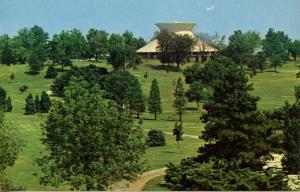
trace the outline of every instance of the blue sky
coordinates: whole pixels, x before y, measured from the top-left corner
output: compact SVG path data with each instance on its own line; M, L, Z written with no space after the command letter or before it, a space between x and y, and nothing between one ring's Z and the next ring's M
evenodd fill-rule
M300 39L300 0L0 0L0 34L6 33L10 35L15 35L20 28L26 27L30 27L36 24L42 26L51 36L63 30L68 30L74 28L80 29L83 33L87 32L89 28L94 28L103 29L109 32L121 33L127 30L131 31L136 35L149 40L157 29L154 23L161 22L171 22L175 21L184 22L197 22L194 32L205 32L212 33L216 32L227 37L235 30L240 29L244 31L249 30L254 30L260 32L263 36L269 27L273 27L276 30L284 30L292 39Z

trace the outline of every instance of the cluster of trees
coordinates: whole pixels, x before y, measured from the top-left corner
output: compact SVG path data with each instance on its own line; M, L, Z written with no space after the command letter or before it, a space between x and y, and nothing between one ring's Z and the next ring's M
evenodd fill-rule
M171 63L176 63L177 71L179 71L179 66L189 60L190 56L190 53L192 49L196 43L196 40L194 39L189 35L183 35L174 33L170 33L166 31L160 31L155 34L155 37L158 41L158 46L157 48L160 52L160 60L164 67L164 64L168 64L168 71Z
M127 31L120 35L118 34L110 34L102 30L90 29L85 37L80 30L74 29L56 34L50 40L48 33L44 31L42 27L36 25L31 28L24 28L18 31L17 36L10 37L5 34L0 37L0 63L6 64L8 65L18 63L24 64L24 63L28 62L30 67L30 73L37 74L43 67L44 62L48 59L52 60L54 64L60 65L63 71L65 66L69 66L72 64L71 59L78 59L95 58L95 60L106 58L109 56L108 61L112 64L115 69L130 67L136 68L139 63L141 63L141 59L136 55L136 50L146 44L143 38L136 38L131 32Z
M26 102L25 107L25 114L27 115L31 115L37 113L48 113L51 107L51 103L50 96L44 91L43 91L40 99L38 95L37 94L35 98L34 99L31 93L26 97L25 102Z
M256 31L248 31L243 33L241 30L234 31L234 34L231 35L228 40L228 45L222 49L220 53L224 55L233 59L235 63L239 65L243 68L243 66L247 66L252 69L254 76L256 73L258 69L262 72L269 66L274 67L274 71L276 72L278 67L279 67L292 56L295 61L300 54L300 43L298 39L293 41L282 31L274 31L274 29L270 28L264 38L263 40Z
M11 112L13 107L12 105L10 96L7 97L7 92L6 94L5 88L4 90L1 86L0 89L0 110L7 112Z
M206 63L202 70L193 71L189 70L185 72L187 83L200 82L211 89L211 93L208 97L203 107L207 112L201 117L202 122L205 123L205 127L200 138L206 142L205 146L200 147L198 156L182 160L180 165L177 166L172 164L168 165L167 175L165 177L168 186L173 190L288 190L287 173L271 168L263 169L267 159L271 158L271 153L281 148L285 155L283 162L284 169L290 173L300 173L300 168L299 164L294 162L299 160L300 135L298 130L300 119L300 107L299 98L293 105L287 104L281 109L270 112L257 110L257 104L259 98L250 94L253 89L251 84L249 84L244 71L240 66L231 59L223 56L219 56ZM278 134L278 129L282 133L274 140L275 135Z

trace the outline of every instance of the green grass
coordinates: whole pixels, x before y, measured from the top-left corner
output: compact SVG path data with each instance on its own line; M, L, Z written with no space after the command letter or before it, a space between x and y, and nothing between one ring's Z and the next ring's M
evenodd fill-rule
M8 176L12 180L16 187L23 187L29 190L61 190L68 189L64 186L57 188L45 187L40 185L38 177L40 174L40 168L34 163L34 159L38 157L41 150L43 150L43 146L40 141L41 135L41 130L40 125L45 119L45 115L39 114L31 116L24 115L25 98L30 92L34 95L49 90L53 80L44 78L45 68L40 75L31 76L25 73L28 69L28 65L14 65L10 66L0 65L0 86L4 88L12 98L13 111L6 114L6 120L13 128L17 130L19 135L26 143L14 166L7 170ZM144 120L142 126L146 129L158 129L165 131L171 132L178 117L174 112L172 107L173 99L174 83L178 77L184 78L183 73L170 71L169 73L163 70L158 70L159 66L159 62L155 60L147 60L136 70L129 70L140 80L145 94L148 95L151 83L154 77L158 80L162 99L163 113L158 115L158 119L155 122L153 114L145 113L141 116ZM256 76L248 79L254 84L254 88L253 94L260 96L259 109L273 109L282 106L286 100L293 102L294 100L293 94L295 85L300 83L295 74L298 70L292 62L289 63L278 69L279 73L269 72L260 73ZM177 144L173 136L167 134L167 145L163 147L158 147L148 148L144 157L147 169L154 169L164 167L168 162L179 163L183 157L196 155L196 150L203 142L199 140L185 137L177 150ZM196 103L188 103L186 112L183 117L184 133L192 135L200 135L204 125L199 119L203 111L194 110ZM95 62L81 61L75 61L74 64L78 66L86 66ZM24 93L20 93L18 87L24 84L30 88ZM106 67L111 71L111 67L104 62L100 62L95 65ZM10 80L9 77L13 71L15 75L15 80ZM146 71L148 74L148 78L143 78ZM185 85L186 91L190 85Z

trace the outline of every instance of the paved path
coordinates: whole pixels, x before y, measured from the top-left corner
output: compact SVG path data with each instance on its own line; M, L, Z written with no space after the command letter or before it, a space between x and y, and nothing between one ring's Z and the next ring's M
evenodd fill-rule
M144 188L147 182L157 177L165 175L165 171L167 168L165 167L163 168L157 169L145 172L140 176L139 176L137 180L132 183L124 182L120 182L114 186L113 185L112 190L117 191L142 191Z

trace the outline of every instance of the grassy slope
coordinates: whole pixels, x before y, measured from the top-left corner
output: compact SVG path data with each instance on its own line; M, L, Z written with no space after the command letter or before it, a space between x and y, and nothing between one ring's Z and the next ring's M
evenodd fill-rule
M0 86L6 89L12 100L14 109L11 113L6 113L6 121L18 130L21 138L25 140L27 145L19 156L14 167L8 169L8 176L12 179L16 186L20 186L24 187L28 190L42 190L51 189L39 185L38 178L35 174L39 174L39 169L34 163L33 159L38 156L43 147L40 142L41 134L40 125L45 116L40 114L29 116L23 115L24 110L25 98L29 92L40 95L43 90L49 90L52 80L43 78L45 71L41 74L36 76L31 76L24 73L27 69L27 65L21 65L9 66L0 65ZM180 73L170 71L169 74L162 70L157 70L159 65L158 61L151 61L146 61L138 70L131 70L132 73L138 77L143 87L144 93L148 95L152 79L157 78L160 87L163 109L163 114L158 115L158 121L153 121L153 115L146 113L143 116L144 120L143 127L146 129L154 128L171 132L175 121L178 117L174 112L172 106L174 83L178 77L184 76ZM279 107L283 104L285 100L293 101L293 89L297 82L295 75L297 71L296 67L291 63L280 68L279 73L267 72L258 75L250 80L255 86L254 94L259 95L261 98L259 105L261 109L270 109ZM182 142L179 151L177 145L173 136L167 136L167 146L147 149L144 159L147 159L146 164L149 169L159 168L165 165L169 161L177 163L184 157L196 154L196 149L201 145L201 141L189 138L185 138ZM194 135L200 135L204 125L199 120L202 111L191 110L187 110L183 118L184 122L184 133ZM23 84L29 85L29 90L22 94L19 92L18 87ZM84 62L75 62L76 65L83 66L87 65L92 62ZM9 76L13 71L16 79L10 81ZM189 103L187 107L191 109L195 107L195 103ZM144 78L144 72L148 72L148 78ZM104 63L101 63L97 66L108 66ZM184 87L188 90L188 84ZM65 187L61 187L58 189L65 189Z

